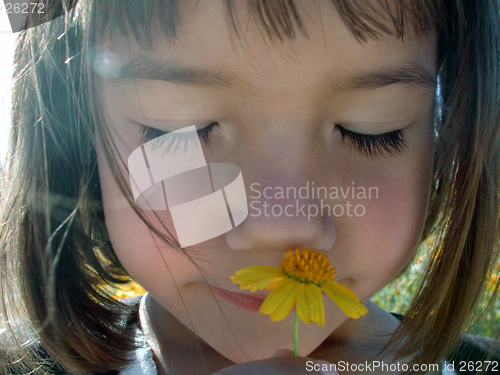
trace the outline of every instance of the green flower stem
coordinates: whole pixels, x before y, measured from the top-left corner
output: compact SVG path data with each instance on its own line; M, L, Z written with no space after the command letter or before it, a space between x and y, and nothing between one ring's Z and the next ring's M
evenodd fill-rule
M299 354L299 324L300 320L298 315L299 314L295 313L294 330L294 356L298 356Z

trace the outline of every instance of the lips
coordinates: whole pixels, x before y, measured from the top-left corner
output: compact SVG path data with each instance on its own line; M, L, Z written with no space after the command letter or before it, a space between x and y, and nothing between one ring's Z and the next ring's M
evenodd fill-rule
M225 300L241 308L251 311L258 312L266 296L257 296L240 293L232 292L210 285L215 294L219 296Z

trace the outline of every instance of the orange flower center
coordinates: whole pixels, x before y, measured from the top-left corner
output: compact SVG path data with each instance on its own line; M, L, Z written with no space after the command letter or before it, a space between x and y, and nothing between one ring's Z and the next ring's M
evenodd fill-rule
M316 251L313 249L304 248L300 249L296 249L295 254L292 250L288 250L285 255L285 260L280 265L282 271L286 275L303 283L311 283L320 286L324 282L333 280L336 273L330 261L326 255Z

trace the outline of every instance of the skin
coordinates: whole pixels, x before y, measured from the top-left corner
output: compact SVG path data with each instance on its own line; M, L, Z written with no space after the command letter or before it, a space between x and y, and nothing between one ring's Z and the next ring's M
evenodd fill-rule
M142 325L153 335L152 344L160 374L168 364L170 373L209 374L235 363L266 360L237 366L217 374L264 373L267 365L271 373L304 373L304 363L288 357L268 359L279 349L292 349L293 313L281 322L271 322L268 316L240 308L214 294L208 284L233 292L239 289L228 279L237 269L256 264L277 267L287 249L306 246L326 253L337 271L336 279L353 290L370 312L358 320L348 319L332 301L325 297L326 326L300 325L300 354L334 363L340 360L363 361L381 350L398 324L396 319L370 302L369 298L388 283L409 260L420 238L426 211L432 162L434 101L435 90L431 87L398 83L375 89L342 87L338 84L357 74L419 65L435 76L437 48L436 37L433 33L403 41L385 34L376 40L360 43L350 34L331 5L326 3L300 2L308 38L300 34L293 40L270 42L249 18L244 6L238 10L244 36L242 44L228 31L222 1L199 1L197 8L190 2L181 2L178 38L172 44L159 37L152 52L118 39L106 46L122 64L143 55L164 62L171 59L189 67L236 76L237 84L211 87L142 79L103 79L103 96L109 123L121 157L126 160L131 152L142 144L138 123L170 132L194 124L199 128L218 120L209 145L203 147L207 161L234 163L242 170L248 196L251 183L260 183L262 187L300 187L314 181L315 186L336 187L362 186L378 188L378 198L325 200L328 205L363 204L365 216L281 217L250 216L239 226L226 234L192 247L191 258L154 237L126 202L99 151L100 174L107 228L114 248L125 269L149 292L142 315ZM377 134L403 129L407 147L400 152L367 157L347 140L343 142L336 124L356 133ZM152 223L175 234L169 211L144 211ZM296 201L271 198L266 203L284 205ZM319 204L318 199L300 199L300 204ZM287 369L275 370L276 361L286 363Z

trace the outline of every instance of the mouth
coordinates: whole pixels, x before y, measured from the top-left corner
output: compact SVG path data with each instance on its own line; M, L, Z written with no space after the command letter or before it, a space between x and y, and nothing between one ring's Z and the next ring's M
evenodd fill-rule
M219 296L223 299L241 308L254 312L258 312L266 296L258 296L250 295L242 293L238 293L229 291L210 285L211 288L215 294Z

